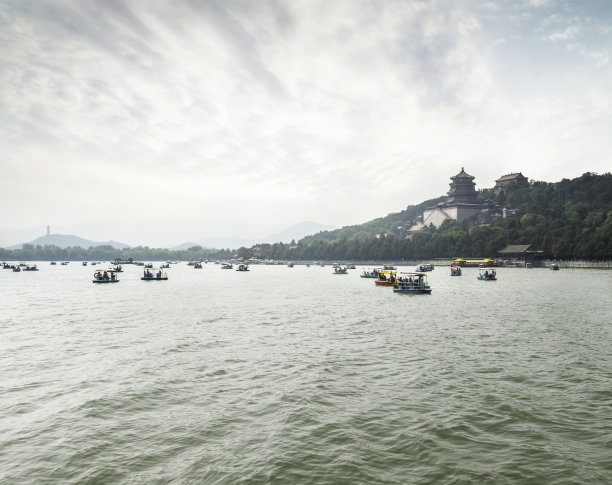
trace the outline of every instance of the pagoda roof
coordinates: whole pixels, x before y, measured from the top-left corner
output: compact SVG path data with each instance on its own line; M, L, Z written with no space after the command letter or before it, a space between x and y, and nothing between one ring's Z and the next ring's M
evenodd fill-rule
M517 178L521 178L521 177L525 178L522 174L521 172L517 173L509 174L503 176L496 180L496 182L512 180Z
M470 179L470 180L475 178L475 177L470 175L465 172L464 167L462 167L461 170L461 172L453 177L451 177L451 179L464 178Z

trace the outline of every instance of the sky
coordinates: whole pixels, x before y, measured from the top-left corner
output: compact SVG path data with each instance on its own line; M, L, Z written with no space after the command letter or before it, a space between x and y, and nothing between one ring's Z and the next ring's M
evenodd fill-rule
M48 223L54 233L69 233L95 240L116 240L133 245L165 246L212 236L259 237L295 223L313 221L338 227L365 222L448 192L450 178L463 168L475 178L476 188L491 188L499 176L520 171L530 179L552 182L590 172L603 173L611 171L612 109L612 0L411 1L341 0L0 0L0 247L44 234Z

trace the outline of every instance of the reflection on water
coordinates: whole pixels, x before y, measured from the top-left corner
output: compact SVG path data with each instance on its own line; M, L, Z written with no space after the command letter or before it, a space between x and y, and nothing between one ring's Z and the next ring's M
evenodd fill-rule
M477 270L465 269L461 277L451 277L449 268L439 267L429 275L432 295L399 295L359 277L360 269L333 276L331 267L254 266L245 274L209 264L196 271L184 264L171 266L166 283L139 281L142 268L126 265L117 285L92 285L93 267L40 265L39 273L1 271L0 364L3 391L0 395L1 483L460 483L604 483L612 480L612 465L609 458L612 430L612 365L609 310L612 297L612 271L498 269L498 282L477 281Z

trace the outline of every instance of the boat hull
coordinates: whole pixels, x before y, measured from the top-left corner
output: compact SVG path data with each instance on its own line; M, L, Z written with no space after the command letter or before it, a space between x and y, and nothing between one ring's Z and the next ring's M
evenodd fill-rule
M168 277L159 277L161 278L153 277L141 277L141 280L146 281L164 281L168 280Z
M120 281L117 279L114 280L92 280L93 283L103 284L110 283L116 283Z

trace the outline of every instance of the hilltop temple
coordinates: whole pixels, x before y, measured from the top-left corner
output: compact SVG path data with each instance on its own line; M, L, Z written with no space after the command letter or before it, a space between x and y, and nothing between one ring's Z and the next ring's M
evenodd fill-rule
M483 203L478 202L475 188L474 177L466 173L462 166L461 172L451 178L450 188L447 201L439 203L435 206L425 209L423 216L422 225L427 228L431 224L437 228L439 228L445 220L454 220L461 222L472 217L480 215L484 211L494 210L493 202Z

